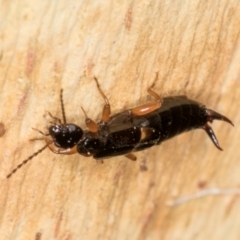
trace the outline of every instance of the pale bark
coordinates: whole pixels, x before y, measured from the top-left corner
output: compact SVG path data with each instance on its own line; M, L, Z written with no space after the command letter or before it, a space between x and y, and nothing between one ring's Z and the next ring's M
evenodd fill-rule
M239 239L240 209L238 196L227 191L220 195L205 196L174 207L169 206L176 199L213 188L234 189L239 187L239 164L240 150L239 146L240 58L240 8L238 0L180 1L155 0L121 1L38 1L2 1L0 3L0 110L0 146L1 176L0 221L0 239L72 239L167 239L212 239ZM46 131L49 124L48 111L57 116L61 117L59 97L60 89L64 89L65 108L68 122L72 122L84 127L84 115L81 109L82 105L89 116L95 120L99 119L104 103L98 92L92 77L96 76L109 100L114 113L146 101L147 89L154 80L155 72L159 72L159 78L154 89L163 96L175 94L186 95L229 117L235 124L234 128L223 122L214 123L213 128L224 151L218 151L203 131L198 130L183 134L169 141L145 151L137 153L138 161L132 162L122 156L105 160L104 164L97 164L93 159L75 155L68 156L58 155L46 150L31 161L10 178L6 180L6 175L23 160L43 146L44 142L28 142L30 138L39 137L39 134L30 128L34 127ZM146 165L147 171L140 170L142 163Z

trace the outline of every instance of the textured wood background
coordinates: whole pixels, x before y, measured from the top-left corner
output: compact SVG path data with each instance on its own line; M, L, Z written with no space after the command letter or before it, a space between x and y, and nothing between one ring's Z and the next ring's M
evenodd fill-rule
M180 1L157 0L117 1L63 1L18 0L6 1L0 0L0 160L1 164L0 177L0 240L10 239L37 240L112 239L116 240L131 239L190 239L229 239L234 240L240 238L240 203L239 199L240 169L239 125L240 121L239 105L240 99L240 7L238 0ZM229 117L235 124L234 128L223 122L214 122L213 128L224 151L220 152L213 145L204 131L198 130L183 134L159 146L137 153L138 161L132 162L123 157L112 158L99 165L94 160L77 155L67 156L58 156L47 150L35 158L9 179L5 177L15 166L42 146L43 142L31 142L27 140L40 135L30 128L35 127L44 131L49 124L48 112L60 116L59 93L63 87L66 112L68 121L84 126L84 116L80 107L84 107L93 119L99 119L103 104L92 77L97 76L104 91L112 104L113 113L146 101L146 89L153 82L156 70L160 73L155 89L163 96L174 94L184 94ZM193 197L204 196L199 198L177 205L179 199L187 196Z

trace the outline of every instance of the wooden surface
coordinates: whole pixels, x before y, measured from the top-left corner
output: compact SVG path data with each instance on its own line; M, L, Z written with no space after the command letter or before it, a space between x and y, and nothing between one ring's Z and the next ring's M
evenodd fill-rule
M155 0L149 1L65 1L31 1L1 1L0 6L0 159L1 163L0 178L0 240L57 239L63 240L86 239L120 239L165 239L190 239L229 239L234 240L240 238L240 201L239 197L240 175L240 149L239 145L240 129L240 115L239 111L240 93L240 6L238 0L180 1ZM131 107L146 101L146 90L154 80L155 72L159 72L159 78L154 88L163 96L174 94L184 94L229 117L235 124L234 128L223 122L214 122L213 128L224 151L220 152L213 145L204 131L198 130L183 134L159 146L137 153L138 161L132 162L123 157L117 157L107 160L102 164L97 164L94 160L77 155L67 156L58 156L47 150L35 158L9 179L5 177L16 165L43 146L43 141L29 143L29 139L40 135L30 128L34 127L46 131L49 123L48 111L61 117L59 98L60 88L64 89L65 108L68 121L84 126L84 117L81 105L93 119L99 119L104 104L91 77L97 77L115 112ZM180 199L187 196L199 198L178 204Z

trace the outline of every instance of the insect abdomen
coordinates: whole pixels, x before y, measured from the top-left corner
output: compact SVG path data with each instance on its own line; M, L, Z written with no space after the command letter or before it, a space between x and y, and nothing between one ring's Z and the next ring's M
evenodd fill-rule
M184 97L170 97L164 99L165 104L157 111L161 119L161 137L160 141L163 141L173 137L183 132L202 127L207 121L206 109L198 104L197 102L188 99Z
M191 100L184 96L177 96L175 97L168 97L163 99L163 103L161 107L153 112L149 114L145 117L148 122L148 127L154 128L158 136L156 135L157 144L163 141L171 138L183 132L202 127L207 123L207 117L206 110L203 106L196 102Z

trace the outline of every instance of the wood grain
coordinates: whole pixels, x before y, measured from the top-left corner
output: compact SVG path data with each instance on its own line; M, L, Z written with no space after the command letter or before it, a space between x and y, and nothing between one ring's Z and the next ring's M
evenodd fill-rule
M58 239L63 240L86 239L175 239L217 239L239 239L240 232L239 173L240 147L239 149L240 123L239 103L240 99L240 6L237 0L181 1L153 0L123 1L38 1L2 1L0 3L0 121L1 125L0 144L0 159L1 163L0 180L0 233L1 239L42 239ZM84 115L81 109L82 105L92 119L99 119L103 104L92 77L97 77L111 104L114 113L146 101L146 90L154 80L155 72L159 72L159 78L154 88L163 96L174 94L186 95L229 117L235 124L234 128L223 122L214 123L213 128L220 142L223 152L217 150L203 131L197 130L179 136L156 147L137 153L138 161L132 162L123 157L112 158L99 165L94 160L77 155L67 156L58 156L47 150L40 154L9 179L5 177L16 165L43 146L43 142L28 142L29 139L39 136L31 127L46 131L49 124L48 111L57 116L61 117L59 98L60 88L64 89L65 108L68 121L84 126ZM204 193L202 197L176 205L174 201L187 196L199 196L195 193ZM219 194L214 194L214 190L220 190Z

